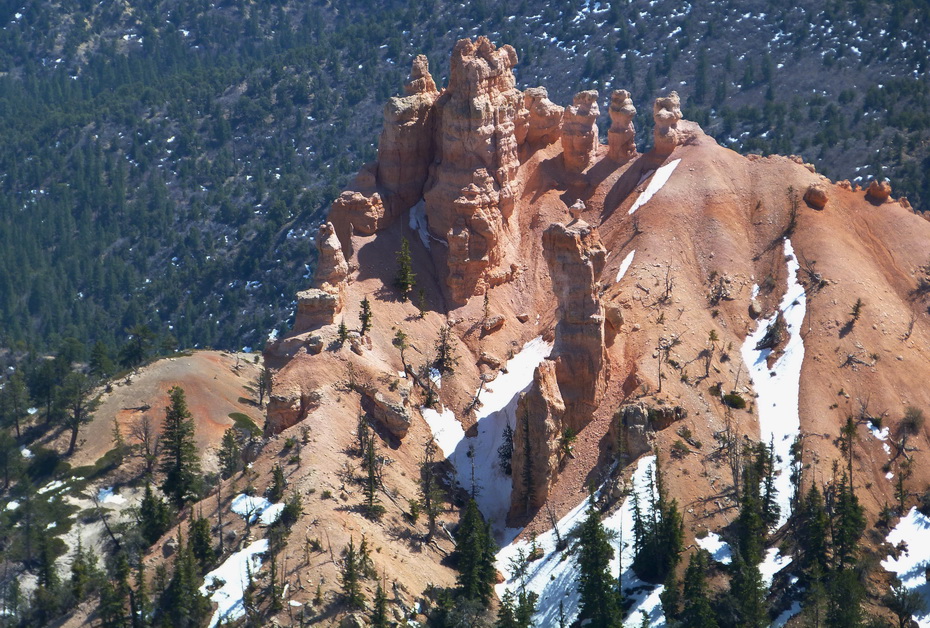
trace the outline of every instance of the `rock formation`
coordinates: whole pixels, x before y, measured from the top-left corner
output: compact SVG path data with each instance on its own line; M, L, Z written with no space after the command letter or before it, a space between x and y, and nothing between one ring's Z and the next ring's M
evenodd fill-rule
M380 194L375 192L367 196L357 191L348 190L343 192L334 201L330 209L328 216L342 245L351 252L351 235L369 236L373 234L380 228L384 226L385 209Z
M486 37L479 37L476 42L466 39L458 41L453 52L448 87L435 102L435 111L438 121L434 161L424 195L430 233L449 244L445 262L448 272L446 284L451 301L462 304L468 297L483 292L485 272L499 264L500 252L497 246L503 230L503 222L510 217L514 206L513 178L519 165L515 129L515 119L524 97L516 88L512 68L518 62L512 46L495 47Z
M597 90L588 90L577 93L574 97L572 105L566 108L563 114L562 127L563 161L566 170L577 173L582 172L593 162L598 144L597 118L599 114L599 109L597 104L598 94Z
M433 158L433 105L439 94L428 68L428 60L423 54L413 60L410 76L404 87L405 96L390 98L384 109L384 124L378 147L377 185L385 192L388 223L420 200Z
M330 221L320 225L317 240L318 259L311 289L297 293L297 310L294 327L294 332L299 333L333 323L337 315L342 310L349 269L335 228Z
M628 91L624 90L613 90L609 110L611 125L608 132L609 158L617 162L625 162L636 154L635 139L635 128L633 122L636 111Z
M810 185L804 196L804 199L812 208L820 210L824 208L828 199L825 186L821 183L816 183Z
M528 126L526 141L532 145L542 144L547 145L555 142L561 137L562 129L562 120L564 108L553 103L548 97L548 91L543 86L525 89L524 96L524 106L528 113Z
M870 200L876 203L884 203L890 197L892 190L890 183L887 181L878 182L877 180L872 180L866 192L866 197Z
M606 251L601 242L597 229L578 219L568 226L558 223L552 225L543 233L543 249L552 281L552 287L558 303L558 320L552 357L557 359L557 377L561 394L566 406L565 424L577 432L584 426L595 408L606 383L605 317L599 294L598 280L606 261Z
M661 156L669 156L675 147L683 143L683 139L679 135L678 124L682 119L682 114L680 108L680 100L677 92L673 91L668 96L657 98L654 104L654 118L655 122L654 135L654 151Z
M513 489L511 500L510 517L520 516L541 507L547 499L551 486L555 483L561 459L561 453L559 445L565 408L556 378L556 363L545 359L535 370L533 383L529 391L521 394L518 402L513 440L514 447L511 462Z

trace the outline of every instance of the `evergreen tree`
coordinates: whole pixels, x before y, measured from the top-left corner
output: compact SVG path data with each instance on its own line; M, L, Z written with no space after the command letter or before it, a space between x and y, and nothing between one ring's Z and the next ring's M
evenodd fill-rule
M94 387L94 383L84 374L78 371L73 371L66 376L60 391L60 400L67 409L67 414L65 422L67 428L71 430L71 435L67 452L68 457L73 454L77 443L80 428L91 421L94 413L99 405L99 399L88 399Z
M157 625L164 628L195 628L202 625L209 615L211 609L210 600L199 591L200 579L195 558L189 545L185 545L179 532L178 539L178 549L175 555L174 572L160 598Z
M100 628L126 628L127 624L123 600L117 589L109 580L105 580L101 588L100 597L97 612L100 619Z
M216 557L216 552L212 544L212 538L209 520L201 515L192 521L189 532L189 548L199 568L200 573L205 573L212 565Z
M743 559L738 549L733 552L732 572L730 594L736 610L738 621L737 626L748 628L766 628L769 623L766 605L766 591L757 563L751 563Z
M820 582L824 576L828 567L828 527L829 523L822 494L816 485L812 485L802 502L800 508L798 544L799 548L798 566L802 575L802 585L809 587L815 581Z
M380 478L375 443L376 437L370 436L367 440L367 446L365 456L366 468L367 474L364 486L365 503L366 515L371 519L376 520L380 518L385 511L384 507L381 505L379 496Z
M286 481L282 467L278 463L273 467L272 476L272 482L268 489L267 494L268 499L272 502L277 503L283 499L286 487Z
M78 540L78 544L72 561L70 582L72 595L76 601L81 601L93 591L93 583L97 573L95 557L83 548L81 537L79 535Z
M428 543L432 538L436 529L436 522L443 509L443 494L439 486L435 471L437 445L434 439L430 438L425 445L424 458L420 465L420 499L425 516L426 514L428 529L426 539Z
M665 488L664 481L657 457L655 473L650 475L650 500L648 512L643 512L638 496L634 493L633 509L634 513L634 555L632 568L639 577L648 582L661 583L678 564L683 545L683 520L675 500L669 500Z
M225 479L231 477L243 469L242 453L238 438L238 430L234 427L230 427L225 430L222 438L221 447L218 455L220 464L222 477Z
M845 569L855 563L858 547L858 542L865 530L866 522L863 509L847 476L844 474L839 486L833 492L834 496L832 500L833 511L831 520L834 569L838 571Z
M340 345L344 345L348 339L349 335L349 331L347 326L344 320L340 322L338 329L338 340Z
M450 326L444 323L439 330L439 335L436 342L436 357L434 361L434 367L442 374L452 374L458 364L458 358L455 339Z
M380 582L377 586L374 602L374 606L371 618L371 628L388 628L390 624L387 611L387 596Z
M508 588L505 592L501 602L494 628L519 628L516 615L516 594Z
M920 593L915 590L909 590L899 582L895 582L892 586L888 593L882 598L882 604L894 614L898 622L898 628L908 628L911 622L912 617L925 613L927 609L927 605Z
M11 375L6 384L0 391L0 424L4 427L14 426L17 440L21 437L21 422L27 415L27 410L29 403L28 391L24 377L20 371L16 371Z
M142 364L146 360L153 348L155 335L147 325L139 324L127 330L129 338L127 342L122 348L120 352L120 361L122 365L127 368L135 368Z
M100 379L106 378L114 372L115 368L110 352L110 348L102 341L98 340L92 348L89 363L89 370L91 375Z
M457 581L464 598L470 600L476 600L487 606L491 598L496 575L494 563L496 548L489 526L484 520L474 499L470 499L456 533L456 547L454 556L459 573Z
M592 628L618 628L621 624L618 594L615 581L610 571L610 561L615 554L591 497L586 516L578 530L578 552L576 558L580 571L578 582L578 590L580 595L579 616Z
M360 608L364 606L365 599L361 589L361 579L362 577L360 556L354 545L354 538L350 538L350 542L343 551L343 564L341 578L343 597L345 604L350 608Z
M825 625L831 628L857 628L863 625L863 615L861 607L861 603L864 596L864 588L855 569L842 569L833 573L827 586L828 600L827 616Z
M179 510L184 504L194 497L199 480L200 466L200 459L194 438L194 422L188 409L183 389L176 386L169 391L171 403L165 410L166 415L162 428L162 459L160 469L165 475L161 488Z
M401 300L406 302L415 282L415 275L412 270L412 266L409 243L406 237L402 237L401 248L397 253L397 268L394 283L401 295Z
M706 580L706 574L708 567L708 553L704 550L699 550L691 556L684 578L682 601L683 605L680 619L682 626L689 628L719 628L709 600L709 592Z
M170 526L171 517L168 506L162 498L155 494L150 484L147 482L143 499L139 507L139 516L140 532L148 547L157 542Z
M372 311L370 302L366 296L361 302L361 307L359 315L359 319L361 323L361 328L360 332L361 336L365 336L371 328L372 324Z

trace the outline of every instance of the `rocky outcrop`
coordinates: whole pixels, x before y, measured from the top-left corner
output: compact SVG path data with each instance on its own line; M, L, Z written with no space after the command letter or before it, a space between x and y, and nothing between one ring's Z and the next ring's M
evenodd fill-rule
M509 517L521 517L544 505L551 488L556 481L561 458L560 439L565 408L557 382L555 361L545 359L535 370L533 383L530 390L520 395L516 413L516 423L513 436L513 451L511 462L513 488Z
M595 228L580 219L567 226L560 223L552 224L543 234L543 248L558 305L558 319L552 356L557 358L557 377L560 390L566 406L566 425L577 432L586 424L597 404L606 384L605 315L599 295L598 280L606 261L606 251Z
M612 92L609 113L611 124L608 134L609 158L617 162L625 162L636 154L635 139L635 128L633 122L636 112L628 90L615 90Z
M411 421L411 417L407 407L407 400L405 396L397 396L397 398L390 398L383 392L377 389L373 384L369 386L357 386L358 390L362 396L362 406L365 411L394 436L399 439L403 439L407 434Z
M333 224L329 222L320 225L317 240L318 260L313 282L314 287L297 293L297 309L294 326L294 333L299 334L326 325L334 323L337 315L342 311L349 269Z
M597 90L588 90L577 93L574 97L572 105L566 108L563 114L562 127L563 163L566 170L576 173L582 172L593 162L598 144L597 118L599 114L599 109L597 104L598 94Z
M875 203L884 203L890 197L892 190L890 183L887 180L880 182L876 180L872 180L866 192L866 198Z
M548 97L548 91L543 86L525 89L524 96L524 106L528 114L528 125L526 137L526 141L532 145L547 145L555 142L561 137L564 108L552 102Z
M827 201L827 195L826 186L821 183L816 183L810 185L804 196L805 202L814 209L822 210L825 206Z
M322 395L316 391L303 394L283 394L276 392L269 399L266 410L266 417L264 433L270 435L276 434L304 420L309 413L320 406L322 399Z
M632 460L652 451L654 442L654 434L687 417L687 411L680 406L659 406L651 407L641 402L622 405L613 416L606 438L610 448L626 460Z
M379 143L377 173L377 186L384 193L386 204L385 225L389 223L420 200L428 175L429 167L433 160L434 104L439 94L428 68L428 60L423 54L413 60L410 76L404 87L405 96L390 98L384 109L384 124Z
M465 39L458 41L453 52L448 87L435 102L437 125L435 157L424 195L429 228L432 235L448 244L448 251L438 251L443 247L435 247L439 263L445 262L448 272L446 284L451 302L461 305L468 297L483 292L486 272L501 261L498 246L503 230L503 224L512 214L514 203L513 179L519 166L515 120L524 98L516 88L512 69L518 60L512 46L495 47L487 38L479 37L475 42Z
M683 143L678 130L678 124L682 119L682 113L680 107L680 97L674 90L668 96L657 98L654 104L654 151L661 156L670 155L676 146Z
M347 251L352 252L351 235L370 236L384 226L385 208L379 193L375 192L368 195L352 190L345 190L333 202L327 217L328 221L332 224L341 243Z

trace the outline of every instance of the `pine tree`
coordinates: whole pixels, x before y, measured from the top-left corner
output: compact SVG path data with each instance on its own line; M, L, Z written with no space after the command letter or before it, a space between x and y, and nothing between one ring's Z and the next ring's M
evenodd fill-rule
M276 503L280 502L284 496L286 488L286 481L283 469L278 463L273 467L272 476L272 482L267 491L267 497L271 502Z
M380 582L379 581L376 591L374 602L374 606L371 618L371 628L388 628L390 624L387 611L387 596Z
M89 398L94 386L93 382L84 374L78 371L73 371L66 376L60 391L60 401L67 410L65 422L66 427L72 431L67 452L68 457L73 454L77 443L80 428L91 421L94 413L99 405L99 400Z
M92 348L89 363L89 369L92 376L103 379L113 373L115 366L111 357L109 347L102 341L98 340Z
M863 615L861 605L864 594L864 588L855 569L843 569L833 573L827 587L828 601L827 616L825 625L831 628L858 628L863 625Z
M183 389L176 386L169 391L171 403L165 410L166 415L163 423L161 439L162 445L162 459L160 469L165 476L161 489L178 509L182 509L186 502L194 497L199 480L200 466L200 458L194 438L194 422L188 409Z
M347 326L344 320L340 322L338 329L338 339L340 346L344 345L348 340L349 335L349 331Z
M365 599L361 589L361 580L362 576L360 566L360 556L354 545L354 538L350 538L350 542L343 551L343 564L341 576L342 591L345 604L350 608L360 608L364 606Z
M242 454L238 439L238 430L234 427L229 427L224 433L222 438L221 447L218 455L220 464L222 477L225 479L231 477L243 469L243 465Z
M496 576L494 561L496 549L489 526L484 520L474 499L470 499L456 533L456 548L454 554L457 568L459 572L457 582L464 598L468 600L477 600L486 606L490 601Z
M208 617L211 607L209 599L202 594L199 589L200 578L197 569L196 560L189 546L184 543L180 532L178 538L178 549L175 555L174 571L160 599L157 625L166 628L194 628L202 625Z
M676 500L669 500L665 488L663 477L657 456L655 471L649 478L651 488L649 509L644 513L638 497L634 491L633 512L634 554L632 567L637 576L648 582L661 583L678 564L683 545L683 520L678 508Z
M766 591L757 563L751 563L744 560L739 550L737 548L733 553L732 572L730 594L737 612L739 626L747 628L766 628L769 623L765 599Z
M361 307L359 315L359 319L361 323L361 328L360 332L361 336L365 336L371 328L372 324L372 311L370 302L366 296L361 302Z
M719 628L709 600L709 593L706 580L706 575L709 563L708 554L705 550L699 550L691 556L684 578L682 601L681 624L689 628Z
M147 483L143 499L140 504L139 513L140 532L146 543L150 546L157 542L170 526L171 517L168 506L162 498L155 494L150 484Z
M415 275L412 270L412 266L409 242L404 236L401 243L401 249L397 253L397 270L394 283L397 288L400 292L402 301L406 302L415 282Z
M378 495L380 484L380 476L378 470L377 454L375 444L375 438L371 435L368 439L365 457L367 474L364 487L366 515L373 520L378 520L384 514L385 510L381 503Z
M856 562L859 539L865 531L866 522L863 509L845 473L839 486L836 490L832 505L833 514L831 521L834 569L839 572L851 566Z
M802 503L800 509L798 542L799 546L798 566L802 575L802 584L808 587L815 582L820 582L824 576L828 567L827 563L828 555L828 530L829 520L825 509L823 497L816 485L812 485Z
M70 582L72 595L76 601L83 601L93 588L93 581L96 575L96 561L94 556L83 548L81 537L78 535L78 544L71 565L71 575Z
M430 438L425 445L424 458L420 465L420 499L425 516L426 514L428 529L426 539L427 543L431 540L435 532L437 519L443 508L443 495L438 483L435 473L436 455L437 445L434 439Z
M911 618L917 615L921 615L927 611L927 605L920 593L915 590L909 590L899 582L895 582L892 586L888 593L882 598L882 604L894 614L898 621L898 628L908 628L911 622Z
M26 415L29 402L28 390L23 375L19 370L12 374L6 384L0 391L0 423L3 427L14 426L17 440L21 437L21 422Z
M200 573L205 573L212 565L216 557L216 552L212 544L212 537L210 527L209 520L201 515L191 523L189 533L189 548L199 567Z
M578 530L578 553L576 558L580 571L578 582L578 590L580 595L579 616L583 621L589 620L588 626L592 628L615 628L620 626L619 600L615 581L610 571L610 561L615 554L591 497L586 516Z
M439 335L436 342L436 357L434 363L434 367L442 374L452 374L458 364L458 357L456 347L455 338L449 325L444 323L439 330Z

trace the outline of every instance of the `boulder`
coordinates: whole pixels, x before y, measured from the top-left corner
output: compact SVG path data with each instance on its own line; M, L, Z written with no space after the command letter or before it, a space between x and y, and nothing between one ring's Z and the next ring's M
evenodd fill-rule
M809 186L804 196L805 202L811 207L818 210L822 210L825 206L827 202L827 197L826 186L821 183L814 183Z
M890 183L887 180L880 182L876 180L872 180L866 192L866 198L878 204L883 203L890 197L892 190Z
M398 394L380 391L373 385L363 385L356 387L362 396L362 407L379 423L398 439L404 439L409 429L411 421L411 416L407 408L407 398Z
M500 329L504 326L505 320L502 315L496 315L488 318L482 323L482 333L487 334L492 333Z
M593 162L598 144L597 118L599 114L599 109L597 104L598 94L597 90L588 90L577 93L574 97L573 104L565 109L562 120L562 131L563 163L566 170L576 173L581 173Z
M264 433L268 436L276 434L306 419L309 413L320 406L322 399L322 395L318 390L307 393L280 392L273 387L271 396L266 407L266 417Z

